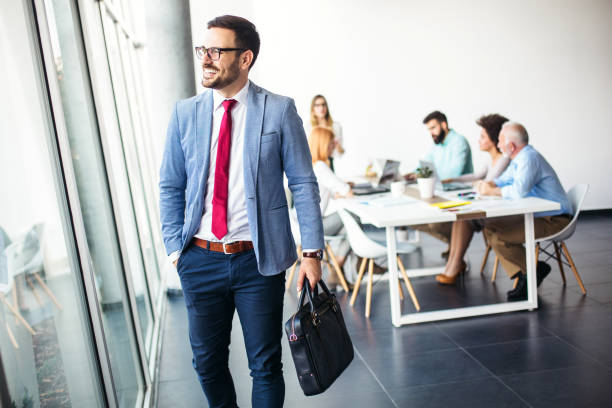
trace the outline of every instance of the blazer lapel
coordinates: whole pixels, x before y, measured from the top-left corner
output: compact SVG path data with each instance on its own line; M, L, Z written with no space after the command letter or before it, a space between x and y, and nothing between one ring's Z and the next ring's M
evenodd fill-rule
M211 90L203 93L196 103L196 131L194 144L196 151L196 158L203 158L203 160L195 159L195 165L199 167L196 172L199 176L199 191L203 192L206 180L210 162L210 149L212 129L213 97Z
M251 82L249 82L249 87L247 111L244 136L245 137L244 150L244 173L247 197L255 197L257 185L257 177L259 157L259 153L263 121L265 102L265 95L259 87ZM248 194L250 190L253 194Z

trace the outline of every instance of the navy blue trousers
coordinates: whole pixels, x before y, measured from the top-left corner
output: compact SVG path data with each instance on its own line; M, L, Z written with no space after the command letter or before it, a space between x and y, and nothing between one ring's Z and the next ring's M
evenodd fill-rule
M242 327L250 371L253 382L252 391L252 407L283 407L285 390L281 360L282 318L285 276L284 272L274 276L262 276L258 270L255 254L253 250L231 255L210 251L191 244L182 254L177 265L187 308L190 340L193 353L193 365L210 407L236 407L236 393L228 365L230 336L234 311L237 310Z

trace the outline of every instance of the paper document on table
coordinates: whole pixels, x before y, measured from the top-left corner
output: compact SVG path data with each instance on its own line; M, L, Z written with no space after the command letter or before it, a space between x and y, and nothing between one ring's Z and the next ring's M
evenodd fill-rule
M359 203L381 208L393 206L404 205L414 203L419 201L408 196L397 196L384 195L366 201L362 201Z

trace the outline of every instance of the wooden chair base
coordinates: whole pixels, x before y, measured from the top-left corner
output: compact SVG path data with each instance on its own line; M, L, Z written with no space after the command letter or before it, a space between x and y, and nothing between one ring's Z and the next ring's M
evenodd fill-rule
M350 305L353 306L357 297L365 271L366 263L369 263L368 277L366 297L366 303L365 316L369 318L371 311L372 291L373 281L374 259L363 258L360 266L358 275L350 301ZM405 270L404 266L398 255L397 259L398 265L404 282L414 305L417 311L420 311L420 306L412 285ZM403 300L404 296L400 280L398 280L400 299Z

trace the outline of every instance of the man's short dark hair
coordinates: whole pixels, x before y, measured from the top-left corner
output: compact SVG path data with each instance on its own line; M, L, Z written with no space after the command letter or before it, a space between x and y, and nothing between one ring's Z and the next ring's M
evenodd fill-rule
M504 123L510 121L505 117L498 114L491 114L480 117L476 122L476 124L483 128L487 133L493 144L497 147L498 142L499 138L499 134Z
M258 55L260 47L260 38L255 26L255 25L246 19L241 17L230 15L223 15L210 20L207 24L207 28L223 28L231 30L235 33L236 43L236 47L251 50L253 53L253 58L251 63L249 69L254 65Z
M448 123L446 116L446 115L439 111L434 111L427 115L423 121L423 124L427 124L430 121L435 119L436 120L440 123L444 122Z

